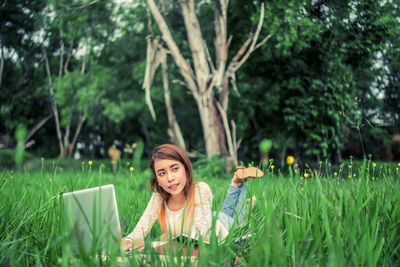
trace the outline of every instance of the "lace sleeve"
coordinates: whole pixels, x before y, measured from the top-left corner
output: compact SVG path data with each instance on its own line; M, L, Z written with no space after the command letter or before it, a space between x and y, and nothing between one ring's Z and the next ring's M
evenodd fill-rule
M196 188L195 203L196 207L194 213L194 223L196 230L203 238L208 238L206 237L209 232L211 228L212 220L212 209L211 211L213 195L210 188L208 184L204 183L199 183Z
M125 239L130 239L133 243L133 249L140 247L144 245L144 239L153 225L156 220L159 216L162 203L162 198L159 193L154 192L152 195L150 200L142 216L134 229Z

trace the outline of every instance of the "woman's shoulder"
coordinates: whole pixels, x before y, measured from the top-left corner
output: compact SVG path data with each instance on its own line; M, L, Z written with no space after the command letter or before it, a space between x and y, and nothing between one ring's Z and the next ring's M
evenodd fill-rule
M149 201L149 203L158 204L162 203L163 200L161 194L155 191L153 191L151 195L151 197Z
M199 190L209 190L211 191L210 187L206 182L200 181L202 182L196 182L196 189Z
M196 185L195 189L196 193L196 196L201 198L206 197L212 197L212 192L210 187L207 183L203 182L197 182Z

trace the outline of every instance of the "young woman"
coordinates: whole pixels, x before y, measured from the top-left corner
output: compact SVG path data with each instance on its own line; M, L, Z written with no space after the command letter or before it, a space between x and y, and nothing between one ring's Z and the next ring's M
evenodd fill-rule
M134 229L123 241L123 246L125 250L139 249L144 249L144 239L157 219L159 219L162 231L165 237L169 235L175 237L183 233L193 238L199 238L200 235L204 240L209 241L212 222L212 213L211 208L213 195L209 186L205 182L197 183L193 180L192 167L189 158L181 148L167 143L156 148L152 153L150 160L150 167L153 172L153 178L150 183L154 192L140 220ZM263 172L255 167L244 168L238 167L232 179L220 213L216 222L216 231L222 240L229 234L229 230L236 216L239 223L243 222L245 218L246 187L243 183L249 179L263 176Z

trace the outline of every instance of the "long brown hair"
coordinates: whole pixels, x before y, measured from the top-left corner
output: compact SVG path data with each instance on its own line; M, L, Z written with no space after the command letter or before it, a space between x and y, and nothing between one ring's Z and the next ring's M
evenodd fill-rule
M186 174L186 183L183 191L186 197L186 202L184 222L184 229L189 230L193 218L195 203L195 182L193 176L192 166L188 156L187 155L184 150L177 146L172 144L164 144L155 148L150 157L150 167L153 173L153 177L150 183L152 189L159 193L162 197L165 203L167 202L170 196L162 187L158 185L154 165L156 159L164 159L175 160L181 162L184 166ZM160 217L159 218L161 228L164 234L168 235L168 232L165 215L165 209L164 205L161 205Z

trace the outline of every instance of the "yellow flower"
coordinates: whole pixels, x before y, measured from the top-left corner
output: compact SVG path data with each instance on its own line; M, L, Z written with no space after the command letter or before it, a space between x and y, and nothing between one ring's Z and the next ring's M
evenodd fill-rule
M376 163L374 161L372 164L373 167L376 167Z
M288 165L292 165L293 164L295 159L294 158L293 156L287 156L286 161Z
M88 163L90 166L94 163L90 160Z
M248 167L252 167L252 163L251 165L249 162Z
M396 167L396 171L400 170L398 169L400 168Z
M129 170L131 173L134 169L135 168L131 166L129 169Z
M348 168L351 168L353 166L349 165L348 164Z
M272 165L270 167L271 169L275 169L273 168L276 166Z
M400 161L398 164L399 168L400 166Z
M355 178L356 174L356 173L354 173L353 175Z
M307 178L309 176L308 173L304 173L304 177Z
M337 172L334 172L334 175L337 176Z

